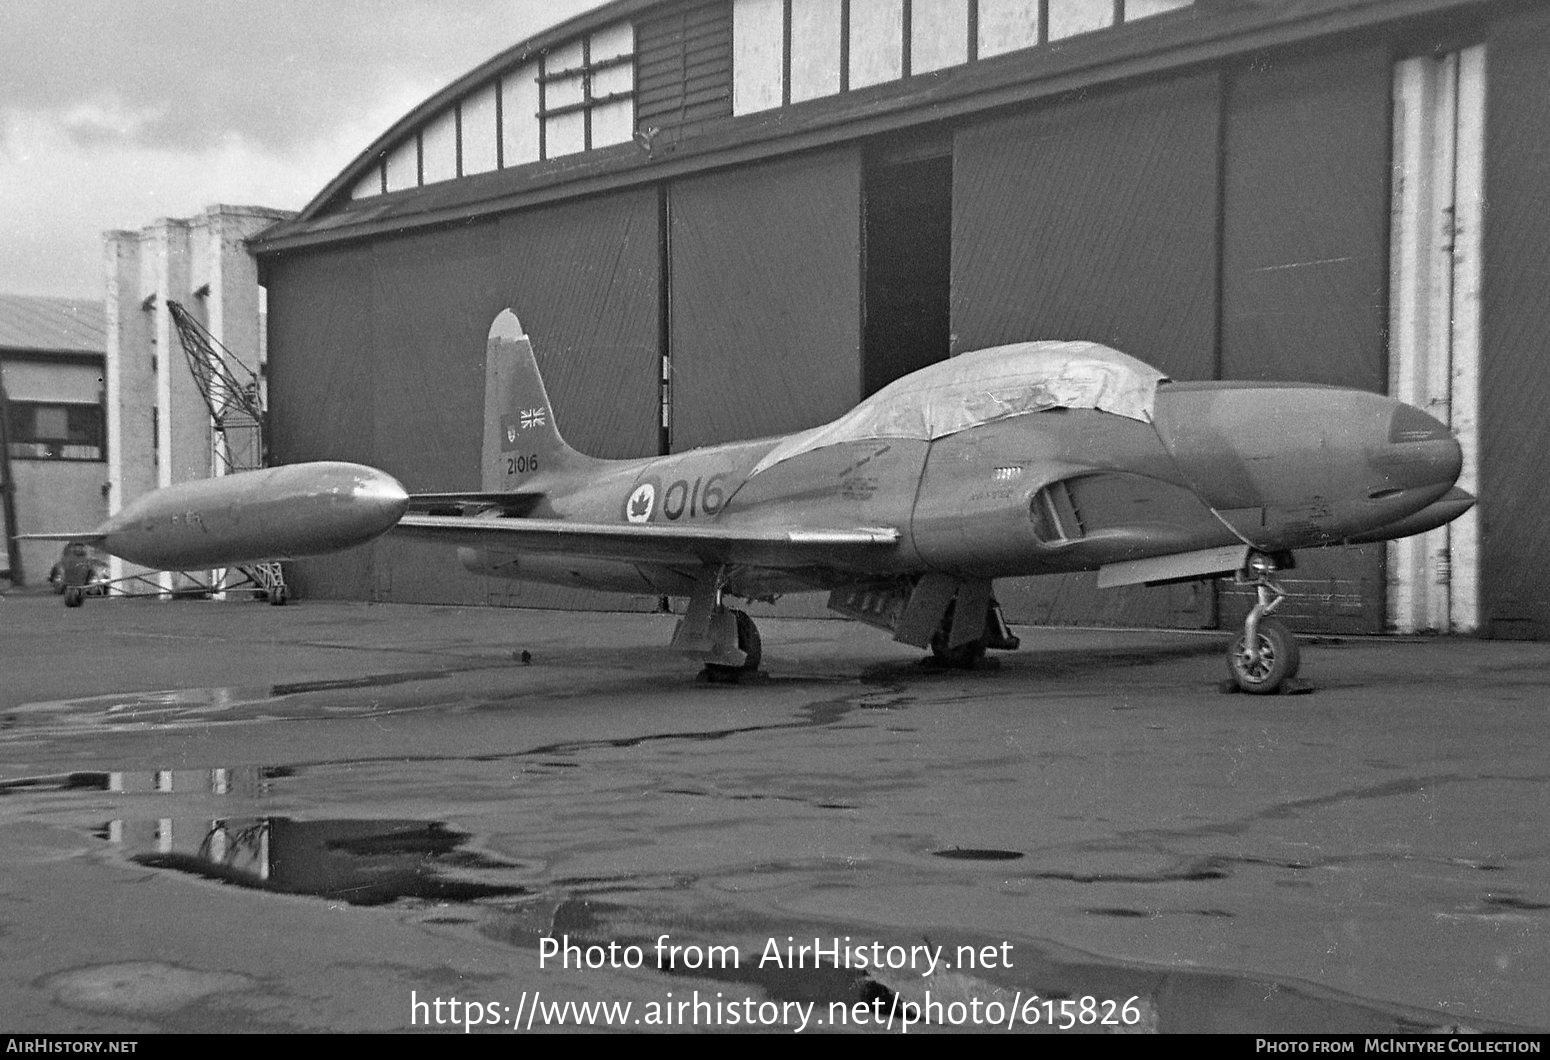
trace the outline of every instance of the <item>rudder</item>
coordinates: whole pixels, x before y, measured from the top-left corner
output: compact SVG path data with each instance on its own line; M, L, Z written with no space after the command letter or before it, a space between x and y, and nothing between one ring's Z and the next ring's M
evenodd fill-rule
M488 334L486 365L485 426L481 488L488 493L522 491L538 473L584 467L594 461L569 446L560 434L530 341L513 310L507 308L495 317Z

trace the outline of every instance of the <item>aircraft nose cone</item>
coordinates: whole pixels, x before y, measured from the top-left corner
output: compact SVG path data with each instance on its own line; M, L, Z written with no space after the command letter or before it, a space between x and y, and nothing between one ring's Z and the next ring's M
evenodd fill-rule
M1447 426L1421 409L1396 401L1386 427L1386 436L1375 449L1373 463L1394 489L1410 489L1453 484L1459 476L1462 466L1462 453L1459 443Z

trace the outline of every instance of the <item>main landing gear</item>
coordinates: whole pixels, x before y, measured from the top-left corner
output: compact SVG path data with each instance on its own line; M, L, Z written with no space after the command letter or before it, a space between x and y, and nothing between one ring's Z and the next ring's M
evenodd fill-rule
M701 680L729 683L736 682L748 675L757 673L762 659L762 641L753 620L745 612L726 607L723 601L724 569L699 580L685 613L675 627L671 648L703 662Z
M991 595L986 605L983 626L977 627L977 634L966 640L962 638L971 634L961 634L955 638L954 617L957 601L949 603L938 628L930 638L929 645L932 654L927 662L934 666L953 669L974 669L984 660L987 649L1014 651L1020 646L1020 639L1011 633L998 602Z
M702 673L704 679L711 682L736 683L746 675L757 673L762 659L762 639L754 622L746 612L739 610L728 610L735 623L737 649L744 655L743 661L737 664L705 663Z
M1243 632L1228 646L1227 663L1231 679L1224 683L1224 691L1237 691L1261 695L1308 691L1310 686L1295 680L1300 664L1300 651L1296 638L1285 624L1270 614L1284 601L1286 594L1272 579L1280 567L1275 558L1261 553L1251 553L1246 570L1237 575L1238 584L1254 585L1258 600L1246 617Z

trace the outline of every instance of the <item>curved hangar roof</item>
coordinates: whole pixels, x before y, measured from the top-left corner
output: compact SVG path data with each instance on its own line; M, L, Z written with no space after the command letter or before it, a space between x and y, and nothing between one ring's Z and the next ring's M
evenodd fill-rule
M1138 46L1128 24L1192 7L1193 0L854 0L847 5L821 0L617 0L510 47L442 90L400 120L327 185L294 219L278 223L255 242L273 247L295 236L383 222L401 225L454 206L501 199L536 185L571 183L600 169L654 162L724 130L770 137L790 132L778 123L736 120L793 104L862 94L868 105L898 95L913 78L1009 53L1047 47L1050 55L1079 67L1094 62L1070 37L1100 45L1112 34L1121 52Z

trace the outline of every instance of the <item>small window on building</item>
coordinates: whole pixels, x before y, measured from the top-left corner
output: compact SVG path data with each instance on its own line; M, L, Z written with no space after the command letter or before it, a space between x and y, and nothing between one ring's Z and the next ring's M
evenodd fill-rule
M450 108L426 124L421 133L420 183L429 184L454 179L459 176L458 165L459 150L457 129L458 116L455 108Z
M634 54L633 30L627 25L609 27L581 40L556 49L544 57L539 80L541 89L539 115L543 130L543 157L553 158L627 140L634 122Z
M1165 13L1192 5L1193 0L1125 0L1124 11L1124 16L1127 22Z
M978 56L984 58L1034 46L1040 43L1040 5L1037 0L979 0L977 10Z
M385 161L385 190L391 192L416 187L419 183L419 138L417 134L410 136L390 152Z
M903 74L903 39L902 0L854 0L849 6L848 51L848 82L852 90L901 78Z
M538 161L542 158L539 140L539 95L538 64L531 63L501 77L502 166L510 167Z
M58 404L31 402L11 402L8 436L10 457L17 459L48 459L90 461L105 460L104 414L102 406L93 404Z
M1114 24L1116 17L1116 8L1114 0L1049 0L1047 33L1049 40L1055 40L1108 27Z
M784 6L781 0L735 0L733 8L733 110L739 115L777 107L783 103L784 55L785 39Z
M841 20L844 13L842 6L823 0L794 0L790 6L789 79L789 100L793 103L835 94L841 90L842 39Z
M460 159L460 174L465 176L492 171L499 165L498 145L499 131L497 121L498 111L497 84L492 82L464 99L459 106Z
M921 74L965 63L968 59L969 6L967 0L914 0L911 11L911 74Z

